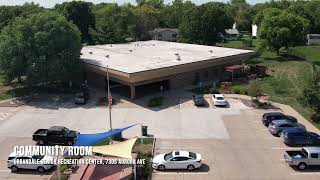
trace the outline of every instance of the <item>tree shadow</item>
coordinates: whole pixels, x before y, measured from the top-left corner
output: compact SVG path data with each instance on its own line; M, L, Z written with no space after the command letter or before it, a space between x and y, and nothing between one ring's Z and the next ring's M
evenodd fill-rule
M283 53L279 53L277 56L271 57L266 57L263 59L267 60L271 60L280 62L293 61L306 61L306 59L305 58L290 54L285 53L281 52Z

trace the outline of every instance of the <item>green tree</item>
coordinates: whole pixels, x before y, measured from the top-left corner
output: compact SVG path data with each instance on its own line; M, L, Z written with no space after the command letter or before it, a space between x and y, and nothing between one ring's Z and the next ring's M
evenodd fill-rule
M314 76L312 80L310 81L309 85L305 86L303 91L303 95L300 99L301 101L310 107L315 110L314 120L319 121L320 121L320 82L320 70L316 71Z
M304 7L305 10L309 17L311 17L313 21L312 20L310 31L310 33L320 33L320 2L317 0L313 0L305 2Z
M160 10L154 7L147 4L143 4L143 5L136 7L132 10L134 17L134 32L136 39L141 40L146 40L150 38L149 31L153 30L155 28L159 27L160 20L159 19L160 14Z
M221 34L224 34L226 29L231 27L233 23L232 17L228 15L226 11L226 5L222 3L207 3L194 8L189 10L186 14L182 22L179 27L179 37L180 41L190 43L196 43L200 44L213 45L221 40Z
M195 6L191 1L175 0L172 3L172 5L166 5L161 11L161 17L162 17L160 21L163 21L159 24L163 24L166 27L174 28L178 28L182 21L183 17L187 15L186 12L190 11L191 8L192 10Z
M231 0L229 5L227 7L229 13L232 17L237 26L238 29L244 31L250 31L251 29L251 20L250 5L245 1L247 0Z
M73 22L79 29L81 33L82 42L85 42L91 44L92 40L90 35L89 32L89 28L93 28L94 30L95 24L95 19L94 15L91 11L92 3L81 1L73 1L69 2L65 2L61 4L57 4L55 7L56 10L64 15L68 20Z
M20 6L0 6L0 31L7 25L11 22L17 17L23 17L25 18L33 14L38 13L44 10L44 9L37 4L31 3L25 3L24 5Z
M76 26L66 20L66 18L57 13L47 11L42 13L34 14L27 18L18 17L15 21L4 28L0 35L0 72L7 82L9 82L16 78L19 78L25 75L27 84L31 86L41 82L58 81L67 81L73 79L79 70L80 61L79 59L81 46L80 41L80 33Z
M281 47L288 49L290 47L294 47L298 45L304 45L306 42L306 36L308 32L309 28L309 21L302 17L295 14L289 13L283 10L280 14L276 15L273 13L268 12L264 12L264 15L258 33L258 38L260 39L262 47L265 49L274 51L278 54Z
M132 37L134 26L133 18L133 14L130 9L132 7L129 5L123 6L119 6L115 4L107 4L94 12L96 17L96 29L91 29L91 33L95 44L116 43L125 42L125 38Z

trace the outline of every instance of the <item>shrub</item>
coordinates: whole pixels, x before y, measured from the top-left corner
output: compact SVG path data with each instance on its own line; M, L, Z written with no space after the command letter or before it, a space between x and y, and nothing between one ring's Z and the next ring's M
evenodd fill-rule
M153 170L151 165L152 159L152 154L146 153L148 154L142 153L138 153L137 159L143 159L145 160L145 164L141 165L138 166L140 170L141 171L137 173L140 175L140 178L146 178L151 175L152 171Z
M233 93L237 94L241 94L241 89L239 87L235 87L234 89L233 87Z
M250 38L243 38L242 40L242 44L244 48L248 48L252 46L252 39Z
M311 116L311 120L316 123L319 123L320 121L320 114L315 113Z
M232 87L232 90L234 94L242 94L247 95L248 93L248 88L246 87L238 86L234 86L236 87Z
M257 99L262 93L262 89L261 89L259 81L255 80L255 81L250 82L248 89L248 95Z
M165 100L165 97L153 97L155 98L151 98L148 102L148 107L157 107L163 105L163 101Z

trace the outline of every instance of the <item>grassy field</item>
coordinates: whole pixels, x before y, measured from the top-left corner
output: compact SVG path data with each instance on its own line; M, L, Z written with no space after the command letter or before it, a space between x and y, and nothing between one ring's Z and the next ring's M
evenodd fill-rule
M302 97L302 92L303 88L312 76L313 72L312 64L313 63L320 67L320 46L304 46L302 47L297 47L293 48L289 51L296 55L303 56L305 59L293 56L278 56L271 52L263 52L258 56L250 59L245 63L252 64L262 64L268 66L268 76L262 79L261 83L261 87L264 92L270 95L272 101L289 105L296 110L306 118L309 119L313 112L311 108L306 107L297 100ZM236 85L231 88L242 91L247 88L248 85ZM230 47L233 43L237 48L241 41L235 41L233 42L228 42L226 46ZM320 124L317 124L317 127L320 128Z

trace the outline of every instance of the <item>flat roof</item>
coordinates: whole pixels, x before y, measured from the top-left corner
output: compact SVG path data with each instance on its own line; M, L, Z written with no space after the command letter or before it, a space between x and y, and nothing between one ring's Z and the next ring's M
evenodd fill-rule
M244 54L253 52L255 51L248 50L228 48L191 44L161 41L151 40L149 41L142 41L119 44L109 44L83 47L81 51L81 58L82 62L103 67L109 67L110 69L130 74L145 71L162 68L209 60L213 60L219 58Z

